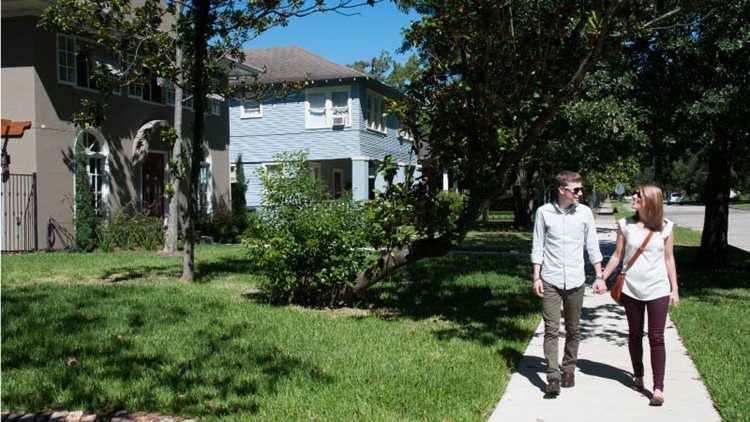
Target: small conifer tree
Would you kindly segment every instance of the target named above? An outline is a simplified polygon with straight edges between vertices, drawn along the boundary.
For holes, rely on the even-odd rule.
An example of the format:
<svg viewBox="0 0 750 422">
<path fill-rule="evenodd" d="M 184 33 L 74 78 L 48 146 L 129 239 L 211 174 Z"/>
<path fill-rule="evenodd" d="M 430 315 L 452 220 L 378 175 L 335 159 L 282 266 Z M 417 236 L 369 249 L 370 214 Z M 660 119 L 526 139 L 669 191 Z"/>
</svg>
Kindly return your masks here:
<svg viewBox="0 0 750 422">
<path fill-rule="evenodd" d="M 247 190 L 247 183 L 242 162 L 242 154 L 239 154 L 236 161 L 236 182 L 231 184 L 232 194 L 232 211 L 234 215 L 244 216 L 246 209 L 246 201 L 245 194 Z"/>
<path fill-rule="evenodd" d="M 87 156 L 85 150 L 85 137 L 81 137 L 75 145 L 75 174 L 76 182 L 75 205 L 75 216 L 74 220 L 75 228 L 75 241 L 77 249 L 83 251 L 90 251 L 94 249 L 96 245 L 96 219 L 91 189 L 87 167 Z"/>
</svg>

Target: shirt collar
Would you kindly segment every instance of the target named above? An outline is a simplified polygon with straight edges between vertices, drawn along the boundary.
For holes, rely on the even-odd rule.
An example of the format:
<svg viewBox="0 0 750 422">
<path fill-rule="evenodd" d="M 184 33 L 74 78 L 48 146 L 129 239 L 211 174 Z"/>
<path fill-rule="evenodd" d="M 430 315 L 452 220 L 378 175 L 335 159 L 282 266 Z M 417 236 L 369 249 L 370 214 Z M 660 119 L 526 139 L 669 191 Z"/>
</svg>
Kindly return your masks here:
<svg viewBox="0 0 750 422">
<path fill-rule="evenodd" d="M 557 201 L 553 201 L 553 205 L 557 213 L 564 214 L 568 214 L 575 213 L 578 205 L 577 203 L 573 203 L 570 208 L 565 209 L 565 208 L 560 207 L 559 203 Z"/>
</svg>

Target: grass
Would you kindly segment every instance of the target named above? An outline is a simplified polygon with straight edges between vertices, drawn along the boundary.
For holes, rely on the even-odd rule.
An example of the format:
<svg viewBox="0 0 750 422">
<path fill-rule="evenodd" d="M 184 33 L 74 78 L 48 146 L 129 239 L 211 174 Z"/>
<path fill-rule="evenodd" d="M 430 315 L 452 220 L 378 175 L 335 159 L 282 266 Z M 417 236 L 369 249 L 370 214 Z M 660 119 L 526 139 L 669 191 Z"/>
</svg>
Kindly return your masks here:
<svg viewBox="0 0 750 422">
<path fill-rule="evenodd" d="M 724 421 L 729 422 L 750 421 L 750 388 L 744 376 L 750 368 L 750 356 L 747 352 L 750 347 L 750 253 L 730 246 L 730 257 L 731 267 L 724 270 L 706 270 L 692 266 L 691 261 L 699 251 L 700 233 L 680 227 L 675 232 L 677 246 L 676 250 L 681 298 L 680 307 L 671 310 L 670 314 Z"/>
<path fill-rule="evenodd" d="M 402 270 L 370 290 L 355 308 L 314 310 L 288 306 L 270 306 L 256 300 L 254 276 L 239 247 L 201 246 L 198 250 L 198 283 L 177 282 L 183 259 L 159 257 L 147 252 L 123 252 L 115 254 L 78 254 L 72 253 L 4 255 L 2 261 L 2 382 L 2 410 L 78 409 L 102 413 L 109 409 L 142 410 L 210 420 L 388 420 L 485 420 L 501 396 L 540 318 L 537 303 L 528 290 L 528 258 L 493 254 L 457 254 L 423 261 Z M 731 248 L 731 267 L 725 270 L 706 270 L 690 265 L 697 252 L 701 233 L 676 226 L 676 250 L 682 302 L 670 313 L 724 421 L 750 421 L 750 388 L 744 379 L 750 364 L 750 253 Z M 528 251 L 529 233 L 473 231 L 461 247 L 495 251 Z"/>
<path fill-rule="evenodd" d="M 198 249 L 199 283 L 176 282 L 182 259 L 157 257 L 147 252 L 126 252 L 114 254 L 42 254 L 3 256 L 2 315 L 3 410 L 78 409 L 101 413 L 111 410 L 150 411 L 209 420 L 243 420 L 249 417 L 265 420 L 485 420 L 497 403 L 539 320 L 536 301 L 527 289 L 527 260 L 515 257 L 455 255 L 424 261 L 398 272 L 389 280 L 370 290 L 356 309 L 312 310 L 289 306 L 269 306 L 254 299 L 255 276 L 249 273 L 240 248 L 209 246 Z"/>
<path fill-rule="evenodd" d="M 747 210 L 750 210 L 750 201 L 743 201 L 741 202 L 730 202 L 729 206 L 732 208 Z"/>
</svg>

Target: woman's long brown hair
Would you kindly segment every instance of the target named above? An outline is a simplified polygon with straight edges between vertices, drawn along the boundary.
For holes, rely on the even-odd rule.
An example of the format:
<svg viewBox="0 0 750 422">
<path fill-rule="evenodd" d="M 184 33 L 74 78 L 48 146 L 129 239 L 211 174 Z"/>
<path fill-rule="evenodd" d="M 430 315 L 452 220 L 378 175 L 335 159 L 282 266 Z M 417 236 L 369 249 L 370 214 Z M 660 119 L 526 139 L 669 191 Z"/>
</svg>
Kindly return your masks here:
<svg viewBox="0 0 750 422">
<path fill-rule="evenodd" d="M 661 231 L 664 227 L 663 196 L 662 190 L 659 187 L 652 184 L 641 184 L 639 187 L 642 209 L 637 211 L 635 217 L 635 221 L 641 221 L 647 227 L 655 231 Z"/>
</svg>

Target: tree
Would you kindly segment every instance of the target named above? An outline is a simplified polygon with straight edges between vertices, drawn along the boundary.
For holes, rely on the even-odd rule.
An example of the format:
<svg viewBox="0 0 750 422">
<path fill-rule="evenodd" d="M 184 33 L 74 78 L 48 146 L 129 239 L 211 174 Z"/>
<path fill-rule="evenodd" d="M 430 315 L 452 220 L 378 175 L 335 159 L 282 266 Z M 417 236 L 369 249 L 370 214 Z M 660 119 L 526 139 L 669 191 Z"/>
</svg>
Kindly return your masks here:
<svg viewBox="0 0 750 422">
<path fill-rule="evenodd" d="M 244 215 L 247 208 L 245 195 L 247 190 L 247 181 L 244 172 L 244 167 L 242 161 L 242 154 L 239 154 L 235 162 L 236 182 L 232 184 L 232 196 L 231 200 L 232 206 L 232 213 L 238 215 Z"/>
<path fill-rule="evenodd" d="M 171 135 L 173 139 L 170 139 L 172 146 L 171 157 L 168 164 L 170 181 L 167 191 L 169 195 L 169 216 L 162 252 L 166 254 L 171 254 L 177 251 L 178 236 L 180 219 L 179 205 L 182 198 L 180 194 L 180 181 L 183 177 L 185 165 L 183 151 L 182 123 L 183 107 L 183 78 L 181 73 L 175 73 L 174 78 L 175 93 L 173 125 L 174 131 Z M 175 46 L 175 56 L 174 61 L 177 68 L 182 68 L 182 48 L 179 44 Z M 175 2 L 175 15 L 182 16 L 182 3 Z M 165 139 L 170 135 L 164 135 Z"/>
<path fill-rule="evenodd" d="M 400 91 L 403 91 L 407 83 L 416 72 L 419 66 L 419 63 L 416 55 L 411 55 L 407 61 L 406 64 L 402 65 L 392 58 L 389 52 L 382 50 L 379 57 L 374 57 L 368 61 L 357 61 L 347 66 L 372 76 L 387 85 Z"/>
<path fill-rule="evenodd" d="M 707 176 L 702 197 L 705 203 L 705 217 L 701 242 L 701 253 L 697 255 L 697 262 L 710 267 L 722 267 L 727 265 L 728 204 L 732 178 L 732 168 L 748 170 L 745 158 L 750 154 L 750 110 L 747 100 L 750 96 L 750 23 L 747 18 L 750 14 L 750 1 L 745 0 L 729 2 L 714 0 L 702 2 L 701 7 L 690 10 L 678 25 L 664 26 L 655 36 L 635 38 L 628 48 L 634 69 L 639 69 L 641 100 L 651 111 L 652 115 L 649 132 L 654 141 L 651 151 L 657 159 L 656 177 L 664 181 L 671 178 L 662 172 L 670 170 L 662 157 L 673 162 L 688 150 L 707 156 Z"/>
<path fill-rule="evenodd" d="M 445 255 L 455 243 L 460 241 L 489 202 L 506 191 L 516 179 L 513 172 L 520 161 L 540 139 L 546 126 L 580 89 L 583 80 L 601 58 L 621 50 L 622 40 L 634 31 L 647 30 L 657 22 L 677 13 L 678 9 L 661 9 L 670 2 L 661 2 L 656 5 L 618 1 L 564 3 L 515 1 L 500 2 L 437 0 L 414 2 L 404 0 L 401 6 L 414 8 L 424 17 L 405 32 L 404 48 L 413 47 L 417 50 L 422 69 L 409 83 L 404 100 L 391 106 L 415 136 L 417 150 L 427 149 L 428 153 L 420 154 L 425 182 L 420 185 L 421 191 L 410 196 L 424 210 L 440 188 L 438 183 L 443 171 L 449 171 L 465 191 L 460 216 L 440 232 L 435 224 L 419 221 L 422 216 L 435 215 L 429 212 L 414 214 L 410 225 L 422 229 L 415 235 L 386 249 L 376 264 L 360 274 L 354 287 L 341 294 L 354 296 L 398 268 L 423 258 Z"/>
<path fill-rule="evenodd" d="M 96 218 L 91 188 L 88 171 L 88 157 L 86 153 L 85 136 L 81 136 L 75 144 L 75 173 L 76 177 L 75 194 L 75 243 L 77 249 L 88 252 L 94 249 L 96 245 Z"/>
<path fill-rule="evenodd" d="M 208 94 L 229 94 L 219 83 L 226 75 L 226 68 L 220 65 L 220 60 L 229 57 L 242 62 L 244 58 L 242 52 L 243 45 L 272 27 L 287 25 L 290 18 L 306 16 L 318 12 L 335 11 L 343 13 L 347 10 L 367 4 L 373 6 L 377 1 L 368 0 L 358 3 L 348 0 L 340 0 L 331 5 L 325 4 L 324 0 L 273 0 L 261 2 L 226 0 L 167 1 L 164 6 L 159 2 L 147 1 L 137 7 L 127 0 L 57 0 L 43 12 L 41 23 L 45 28 L 61 32 L 78 34 L 94 41 L 111 52 L 117 62 L 125 64 L 119 77 L 114 78 L 103 65 L 95 69 L 104 88 L 96 100 L 87 100 L 84 111 L 75 117 L 77 123 L 99 126 L 105 117 L 106 101 L 115 86 L 140 82 L 143 78 L 143 68 L 148 69 L 150 77 L 163 77 L 175 82 L 180 75 L 184 86 L 192 92 L 194 99 L 194 119 L 192 127 L 192 139 L 184 146 L 188 158 L 186 191 L 187 205 L 183 219 L 185 239 L 182 280 L 191 281 L 195 278 L 194 253 L 194 226 L 197 214 L 195 198 L 203 153 L 204 119 Z M 175 60 L 175 51 L 182 52 L 182 60 Z M 172 30 L 164 31 L 161 25 L 170 25 Z"/>
</svg>

